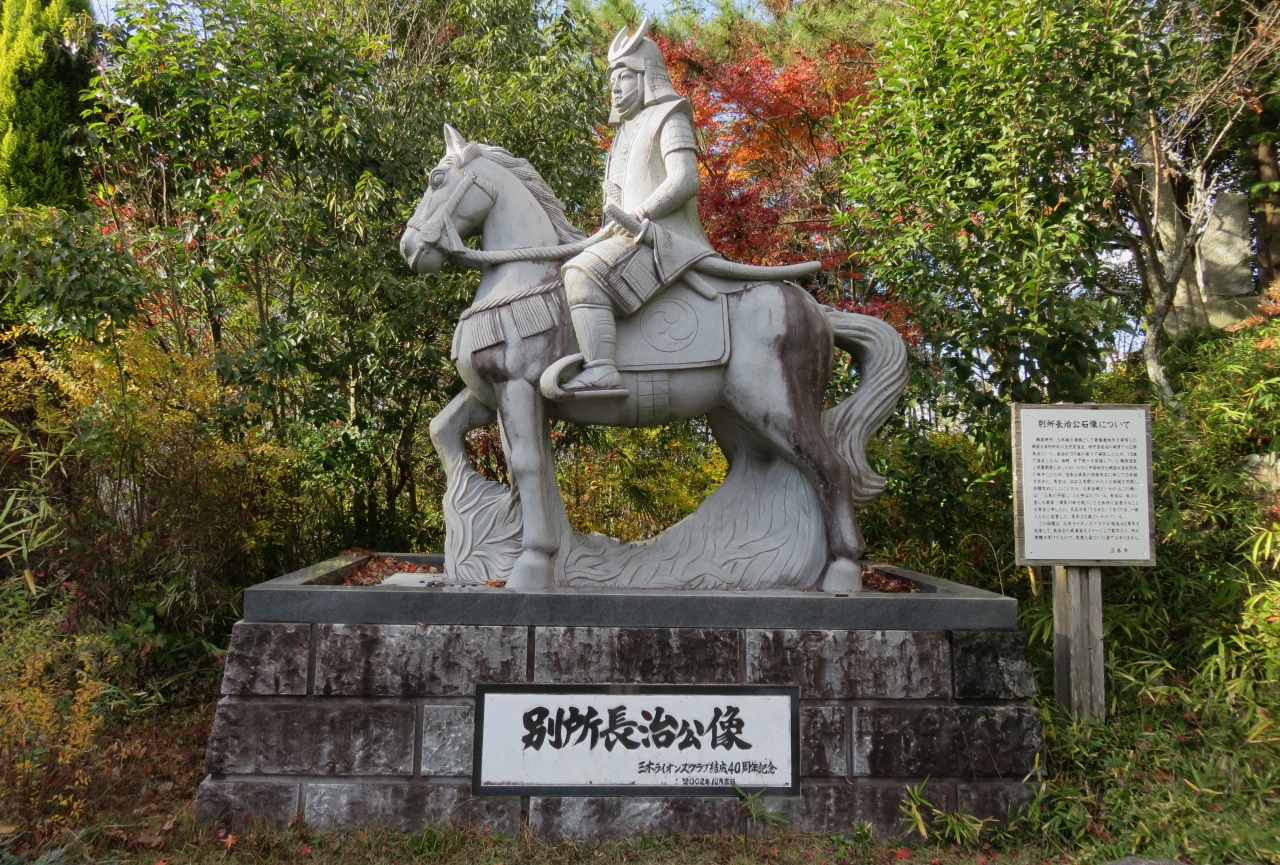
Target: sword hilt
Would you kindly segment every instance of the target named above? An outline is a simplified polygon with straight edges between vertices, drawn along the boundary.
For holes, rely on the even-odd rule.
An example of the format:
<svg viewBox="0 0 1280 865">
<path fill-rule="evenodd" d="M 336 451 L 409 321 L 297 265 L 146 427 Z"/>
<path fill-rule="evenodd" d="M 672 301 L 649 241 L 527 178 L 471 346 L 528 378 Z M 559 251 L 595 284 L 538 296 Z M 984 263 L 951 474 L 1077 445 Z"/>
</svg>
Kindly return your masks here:
<svg viewBox="0 0 1280 865">
<path fill-rule="evenodd" d="M 605 203 L 605 213 L 610 219 L 632 235 L 639 235 L 643 229 L 643 224 L 613 201 Z"/>
</svg>

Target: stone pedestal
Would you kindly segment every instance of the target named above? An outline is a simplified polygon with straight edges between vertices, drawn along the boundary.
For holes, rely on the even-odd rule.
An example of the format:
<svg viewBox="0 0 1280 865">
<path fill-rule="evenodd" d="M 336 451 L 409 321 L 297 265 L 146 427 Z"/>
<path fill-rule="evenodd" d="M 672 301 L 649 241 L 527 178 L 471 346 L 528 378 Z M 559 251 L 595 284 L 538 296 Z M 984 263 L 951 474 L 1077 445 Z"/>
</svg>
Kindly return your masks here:
<svg viewBox="0 0 1280 865">
<path fill-rule="evenodd" d="M 527 603 L 508 610 L 511 595 L 493 589 L 451 590 L 363 587 L 364 593 L 384 591 L 387 607 L 423 617 L 415 622 L 241 621 L 234 630 L 196 806 L 199 816 L 238 825 L 252 817 L 283 824 L 300 817 L 317 828 L 378 824 L 416 831 L 429 823 L 456 823 L 514 834 L 526 825 L 536 838 L 596 840 L 644 832 L 741 833 L 745 824 L 736 799 L 704 797 L 472 797 L 470 780 L 476 683 L 725 684 L 799 685 L 801 696 L 801 795 L 767 800 L 799 829 L 836 833 L 867 821 L 882 838 L 904 831 L 899 808 L 906 787 L 928 780 L 927 797 L 937 806 L 995 818 L 1032 795 L 1026 778 L 1042 746 L 1025 638 L 1014 629 L 1012 600 L 901 570 L 923 588 L 922 594 L 851 598 L 787 597 L 758 608 L 731 593 L 592 593 L 590 601 L 555 592 L 556 604 Z M 887 602 L 905 624 L 914 599 L 939 627 L 862 627 Z M 297 616 L 306 598 L 272 604 L 262 594 L 245 608 L 256 616 Z M 576 621 L 591 605 L 609 606 L 611 599 L 624 613 L 598 614 L 604 625 Z M 307 572 L 307 580 L 329 580 L 350 562 L 332 562 Z M 674 596 L 683 620 L 664 625 L 654 621 Z M 703 609 L 715 624 L 699 627 L 684 620 Z M 965 609 L 983 624 L 966 629 Z M 797 617 L 821 620 L 822 627 L 804 627 Z M 737 625 L 726 619 L 725 604 L 742 620 Z M 316 586 L 332 594 L 356 588 Z M 936 602 L 954 599 L 950 615 Z"/>
</svg>

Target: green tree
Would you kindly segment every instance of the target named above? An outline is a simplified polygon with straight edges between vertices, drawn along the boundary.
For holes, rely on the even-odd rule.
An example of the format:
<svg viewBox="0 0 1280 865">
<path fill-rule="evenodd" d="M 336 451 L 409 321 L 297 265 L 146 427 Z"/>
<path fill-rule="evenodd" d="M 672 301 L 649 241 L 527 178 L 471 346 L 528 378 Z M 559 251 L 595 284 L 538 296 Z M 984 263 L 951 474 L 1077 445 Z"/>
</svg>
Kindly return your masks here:
<svg viewBox="0 0 1280 865">
<path fill-rule="evenodd" d="M 592 131 L 604 118 L 603 75 L 572 21 L 530 0 L 437 0 L 421 4 L 240 1 L 147 2 L 125 3 L 104 39 L 89 130 L 98 191 L 112 235 L 130 247 L 154 281 L 147 322 L 153 338 L 176 354 L 208 357 L 241 397 L 227 412 L 263 419 L 273 438 L 301 450 L 315 515 L 297 530 L 298 553 L 306 558 L 346 546 L 423 547 L 439 544 L 438 474 L 426 435 L 427 421 L 458 387 L 447 350 L 455 319 L 475 288 L 475 274 L 454 271 L 418 278 L 400 260 L 397 240 L 423 189 L 428 170 L 443 155 L 442 124 L 449 121 L 472 138 L 504 145 L 532 161 L 584 222 L 598 192 L 600 151 Z"/>
<path fill-rule="evenodd" d="M 1079 117 L 1080 102 L 1062 93 L 1079 83 L 1063 55 L 1075 56 L 1083 22 L 1068 9 L 1035 0 L 948 0 L 913 7 L 881 50 L 882 63 L 869 105 L 846 116 L 840 132 L 848 148 L 843 221 L 872 279 L 912 305 L 927 347 L 924 369 L 944 376 L 939 388 L 918 380 L 932 403 L 947 393 L 957 411 L 1002 416 L 1004 403 L 1087 399 L 1089 377 L 1099 370 L 1103 342 L 1122 321 L 1120 305 L 1099 289 L 1099 258 L 1093 253 L 1106 239 L 1090 208 L 1110 190 L 1112 176 L 1102 161 L 1079 157 L 1090 141 L 1086 118 Z"/>
<path fill-rule="evenodd" d="M 198 656 L 234 618 L 239 588 L 350 546 L 429 550 L 441 544 L 443 477 L 427 436 L 428 421 L 460 387 L 448 353 L 454 322 L 478 284 L 474 272 L 413 275 L 399 256 L 398 240 L 443 149 L 443 122 L 532 159 L 583 224 L 592 221 L 602 153 L 594 133 L 608 109 L 604 76 L 574 22 L 538 0 L 359 0 L 348 4 L 323 0 L 142 0 L 118 5 L 111 25 L 98 32 L 84 141 L 93 203 L 83 211 L 10 207 L 0 215 L 0 291 L 68 340 L 25 339 L 30 330 L 0 332 L 0 416 L 37 437 L 42 429 L 68 430 L 68 469 L 56 479 L 62 536 L 45 561 L 73 561 L 84 612 L 111 626 L 113 637 L 143 674 Z"/>
<path fill-rule="evenodd" d="M 879 89 L 868 110 L 851 116 L 845 130 L 853 151 L 846 183 L 849 227 L 865 238 L 872 277 L 902 288 L 919 304 L 931 341 L 957 374 L 952 384 L 964 391 L 989 386 L 1001 400 L 1080 399 L 1115 315 L 1104 289 L 1122 296 L 1144 333 L 1144 362 L 1155 393 L 1164 406 L 1176 408 L 1175 389 L 1164 368 L 1163 349 L 1169 313 L 1216 193 L 1232 182 L 1229 140 L 1249 102 L 1241 97 L 1256 70 L 1275 60 L 1280 8 L 1261 10 L 1254 28 L 1224 33 L 1214 8 L 1182 0 L 1073 0 L 945 0 L 912 7 L 885 48 Z M 1137 292 L 1130 297 L 1107 278 L 1096 251 L 1124 249 L 1136 267 Z"/>
<path fill-rule="evenodd" d="M 87 32 L 83 22 L 90 15 L 87 0 L 4 0 L 0 37 L 0 207 L 45 205 L 73 209 L 84 205 L 84 190 L 80 175 L 80 161 L 69 149 L 68 131 L 80 122 L 80 91 L 88 84 L 90 68 L 75 31 Z"/>
<path fill-rule="evenodd" d="M 57 337 L 90 341 L 109 341 L 137 312 L 148 288 L 131 256 L 103 233 L 90 212 L 69 212 L 55 208 L 14 208 L 6 210 L 0 220 L 0 301 L 6 309 L 21 309 L 25 317 Z"/>
</svg>

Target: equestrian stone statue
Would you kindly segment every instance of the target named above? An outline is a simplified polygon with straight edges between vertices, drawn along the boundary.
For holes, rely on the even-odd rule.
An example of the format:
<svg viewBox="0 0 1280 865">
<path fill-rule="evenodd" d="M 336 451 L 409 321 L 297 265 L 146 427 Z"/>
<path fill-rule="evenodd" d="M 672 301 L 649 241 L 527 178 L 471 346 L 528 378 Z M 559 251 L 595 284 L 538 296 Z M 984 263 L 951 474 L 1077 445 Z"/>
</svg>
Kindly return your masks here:
<svg viewBox="0 0 1280 865">
<path fill-rule="evenodd" d="M 697 217 L 698 168 L 690 105 L 672 89 L 659 48 L 646 35 L 647 21 L 633 34 L 619 34 L 608 53 L 615 123 L 619 124 L 605 171 L 605 225 L 588 238 L 568 221 L 563 204 L 529 162 L 499 147 L 468 140 L 449 125 L 444 128 L 446 151 L 400 241 L 401 254 L 415 273 L 432 273 L 448 263 L 481 271 L 477 293 L 455 329 L 451 354 L 465 387 L 431 422 L 431 438 L 445 468 L 446 580 L 472 585 L 505 580 L 507 590 L 542 591 L 563 588 L 820 589 L 859 592 L 864 543 L 856 514 L 883 490 L 885 481 L 867 462 L 865 444 L 892 412 L 908 381 L 905 345 L 893 328 L 877 318 L 827 308 L 792 280 L 813 273 L 819 263 L 764 268 L 727 261 L 712 250 Z M 730 467 L 724 481 L 692 514 L 650 539 L 632 543 L 572 531 L 560 494 L 550 434 L 552 421 L 641 428 L 704 416 Z M 498 420 L 511 484 L 499 484 L 477 474 L 466 453 L 467 432 Z M 858 368 L 858 386 L 848 398 L 823 410 L 836 346 L 850 353 Z M 480 250 L 463 242 L 478 235 Z"/>
</svg>

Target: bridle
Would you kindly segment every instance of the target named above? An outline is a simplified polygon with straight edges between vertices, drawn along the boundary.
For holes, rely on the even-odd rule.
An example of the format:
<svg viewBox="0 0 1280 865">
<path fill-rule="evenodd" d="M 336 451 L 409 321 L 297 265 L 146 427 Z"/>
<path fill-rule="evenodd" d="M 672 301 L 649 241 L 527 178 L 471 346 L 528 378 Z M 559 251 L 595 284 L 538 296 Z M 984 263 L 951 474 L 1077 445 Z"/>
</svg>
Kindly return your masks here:
<svg viewBox="0 0 1280 865">
<path fill-rule="evenodd" d="M 428 246 L 434 246 L 451 256 L 458 256 L 459 252 L 466 249 L 453 221 L 454 216 L 463 199 L 473 186 L 480 188 L 490 200 L 489 207 L 493 206 L 498 197 L 498 190 L 492 182 L 481 177 L 473 171 L 469 170 L 463 172 L 462 179 L 441 208 L 427 220 L 420 220 L 416 213 L 406 224 L 419 233 L 419 248 L 410 264 L 411 269 L 415 270 L 421 256 Z"/>
<path fill-rule="evenodd" d="M 612 223 L 589 237 L 573 243 L 546 247 L 529 247 L 492 251 L 473 250 L 465 246 L 454 224 L 453 218 L 463 199 L 474 185 L 490 198 L 490 208 L 497 202 L 499 191 L 491 181 L 470 170 L 466 170 L 461 180 L 443 206 L 428 219 L 422 220 L 415 214 L 405 225 L 420 234 L 418 249 L 409 265 L 416 272 L 418 261 L 429 245 L 433 246 L 459 262 L 475 267 L 519 261 L 544 260 L 562 260 L 573 256 L 613 233 Z"/>
</svg>

